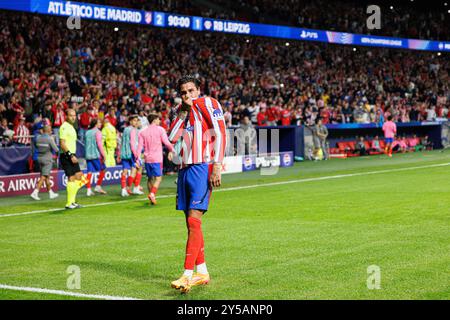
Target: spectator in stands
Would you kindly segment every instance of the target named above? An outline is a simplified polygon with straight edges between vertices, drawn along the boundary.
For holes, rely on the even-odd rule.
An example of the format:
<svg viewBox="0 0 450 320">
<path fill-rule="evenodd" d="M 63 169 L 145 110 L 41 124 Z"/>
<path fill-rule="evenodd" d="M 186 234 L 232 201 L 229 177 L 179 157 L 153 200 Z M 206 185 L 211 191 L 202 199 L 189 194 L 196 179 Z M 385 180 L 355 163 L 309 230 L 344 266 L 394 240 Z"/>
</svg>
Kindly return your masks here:
<svg viewBox="0 0 450 320">
<path fill-rule="evenodd" d="M 80 116 L 79 125 L 79 130 L 78 134 L 79 140 L 83 143 L 84 143 L 86 131 L 89 130 L 90 123 L 95 119 L 98 119 L 98 116 L 93 106 L 89 106 Z"/>
<path fill-rule="evenodd" d="M 14 131 L 10 129 L 8 125 L 8 121 L 6 118 L 2 118 L 0 122 L 0 142 L 2 147 L 4 147 L 9 146 L 12 142 L 12 138 L 14 134 Z"/>
<path fill-rule="evenodd" d="M 66 119 L 66 115 L 63 103 L 61 102 L 57 102 L 52 106 L 51 110 L 52 112 L 51 119 L 53 131 L 53 134 L 57 137 L 56 140 L 57 146 L 59 143 L 59 130 L 61 126 L 65 121 Z"/>
<path fill-rule="evenodd" d="M 25 146 L 30 145 L 31 140 L 30 131 L 26 125 L 25 124 L 25 120 L 26 120 L 24 116 L 21 116 L 17 125 L 15 126 L 14 131 L 14 144 L 18 146 Z"/>
<path fill-rule="evenodd" d="M 257 122 L 258 126 L 267 126 L 268 124 L 268 120 L 266 112 L 266 108 L 264 107 L 260 107 L 260 110 L 258 114 L 257 115 Z"/>
<path fill-rule="evenodd" d="M 428 106 L 427 110 L 426 111 L 427 115 L 426 117 L 426 121 L 435 121 L 436 119 L 436 110 L 435 106 Z"/>
</svg>

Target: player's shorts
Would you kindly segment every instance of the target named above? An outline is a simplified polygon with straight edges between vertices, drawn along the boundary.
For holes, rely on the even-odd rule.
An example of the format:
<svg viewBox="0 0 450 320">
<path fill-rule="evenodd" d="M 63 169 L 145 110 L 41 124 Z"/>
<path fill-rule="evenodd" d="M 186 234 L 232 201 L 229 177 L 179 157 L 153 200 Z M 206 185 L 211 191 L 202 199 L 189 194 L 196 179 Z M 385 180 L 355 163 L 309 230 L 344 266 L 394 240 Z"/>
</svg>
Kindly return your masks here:
<svg viewBox="0 0 450 320">
<path fill-rule="evenodd" d="M 41 176 L 49 176 L 51 175 L 52 165 L 53 164 L 52 159 L 45 159 L 37 158 L 39 159 L 35 162 L 38 163 Z"/>
<path fill-rule="evenodd" d="M 394 142 L 394 138 L 385 138 L 385 142 L 389 144 L 393 143 Z"/>
<path fill-rule="evenodd" d="M 60 166 L 62 170 L 64 170 L 65 175 L 68 177 L 74 176 L 76 173 L 81 172 L 81 170 L 79 164 L 79 163 L 74 164 L 70 158 L 65 154 L 61 154 L 60 157 Z"/>
<path fill-rule="evenodd" d="M 133 158 L 133 155 L 131 159 L 122 159 L 122 166 L 123 170 L 132 170 L 130 169 L 135 168 L 136 164 L 134 157 Z"/>
<path fill-rule="evenodd" d="M 208 209 L 210 197 L 212 190 L 210 186 L 209 179 L 212 169 L 212 165 L 206 164 L 199 164 L 191 165 L 180 170 L 178 175 L 177 186 L 177 192 L 176 209 L 181 210 L 186 212 L 191 209 L 199 210 L 205 213 Z"/>
<path fill-rule="evenodd" d="M 103 163 L 98 159 L 93 159 L 91 160 L 87 160 L 87 172 L 99 172 L 106 169 L 106 167 L 104 163 Z"/>
<path fill-rule="evenodd" d="M 158 177 L 162 176 L 162 163 L 145 163 L 145 165 L 147 177 Z"/>
</svg>

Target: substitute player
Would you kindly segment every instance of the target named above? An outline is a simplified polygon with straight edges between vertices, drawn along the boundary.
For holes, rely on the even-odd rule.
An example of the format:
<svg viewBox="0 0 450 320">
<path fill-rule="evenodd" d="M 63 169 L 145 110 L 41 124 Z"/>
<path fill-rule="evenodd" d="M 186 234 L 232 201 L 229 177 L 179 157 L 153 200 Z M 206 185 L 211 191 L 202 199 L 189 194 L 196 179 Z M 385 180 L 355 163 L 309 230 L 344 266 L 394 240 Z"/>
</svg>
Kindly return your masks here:
<svg viewBox="0 0 450 320">
<path fill-rule="evenodd" d="M 106 167 L 104 163 L 106 156 L 103 145 L 102 134 L 100 130 L 102 127 L 102 119 L 93 119 L 90 124 L 88 130 L 85 135 L 85 156 L 87 163 L 87 196 L 92 196 L 96 194 L 92 191 L 91 184 L 92 174 L 98 172 L 99 174 L 97 182 L 94 191 L 101 194 L 107 194 L 102 188 L 102 183 L 105 176 L 105 172 Z"/>
<path fill-rule="evenodd" d="M 68 209 L 75 209 L 82 207 L 76 203 L 76 196 L 78 191 L 87 181 L 80 168 L 76 154 L 76 149 L 77 133 L 73 125 L 76 120 L 76 112 L 72 109 L 67 109 L 65 122 L 61 126 L 59 131 L 60 149 L 60 164 L 66 175 L 68 180 L 67 183 L 67 202 L 65 208 Z"/>
<path fill-rule="evenodd" d="M 201 227 L 202 217 L 208 209 L 212 188 L 221 186 L 221 171 L 226 145 L 226 127 L 221 106 L 217 100 L 207 97 L 199 98 L 200 94 L 199 82 L 194 76 L 185 76 L 178 81 L 178 89 L 181 95 L 182 103 L 178 110 L 178 115 L 172 125 L 169 139 L 173 144 L 182 138 L 181 157 L 181 168 L 179 172 L 177 186 L 177 210 L 181 210 L 185 213 L 188 235 L 184 265 L 184 273 L 179 279 L 172 282 L 170 286 L 183 292 L 188 292 L 192 286 L 207 284 L 210 280 L 205 261 L 203 233 Z M 198 269 L 194 275 L 194 266 Z"/>
<path fill-rule="evenodd" d="M 139 188 L 140 182 L 142 175 L 142 168 L 140 160 L 140 153 L 138 150 L 138 129 L 139 120 L 137 115 L 133 115 L 128 118 L 129 124 L 124 130 L 121 140 L 121 144 L 119 160 L 121 160 L 123 169 L 121 179 L 121 185 L 122 189 L 121 193 L 122 197 L 126 197 L 132 194 L 144 194 Z M 136 184 L 131 192 L 131 185 Z"/>
<path fill-rule="evenodd" d="M 161 182 L 162 181 L 163 153 L 162 145 L 164 144 L 169 150 L 169 154 L 168 157 L 171 162 L 174 149 L 173 145 L 169 141 L 166 131 L 160 126 L 161 120 L 157 114 L 152 113 L 148 117 L 149 126 L 148 126 L 139 133 L 139 139 L 138 150 L 144 150 L 145 167 L 148 179 L 147 184 L 149 192 L 148 197 L 152 205 L 157 205 L 156 195 Z"/>
<path fill-rule="evenodd" d="M 386 147 L 385 148 L 385 154 L 386 154 L 390 157 L 392 157 L 392 147 L 397 130 L 396 124 L 392 121 L 392 116 L 388 116 L 387 119 L 388 121 L 383 124 L 382 130 L 384 131 Z"/>
<path fill-rule="evenodd" d="M 116 165 L 115 158 L 115 154 L 117 146 L 117 131 L 115 127 L 111 122 L 109 117 L 105 117 L 104 119 L 102 132 L 104 145 L 105 155 L 106 155 L 105 162 L 106 167 L 113 167 Z"/>
</svg>

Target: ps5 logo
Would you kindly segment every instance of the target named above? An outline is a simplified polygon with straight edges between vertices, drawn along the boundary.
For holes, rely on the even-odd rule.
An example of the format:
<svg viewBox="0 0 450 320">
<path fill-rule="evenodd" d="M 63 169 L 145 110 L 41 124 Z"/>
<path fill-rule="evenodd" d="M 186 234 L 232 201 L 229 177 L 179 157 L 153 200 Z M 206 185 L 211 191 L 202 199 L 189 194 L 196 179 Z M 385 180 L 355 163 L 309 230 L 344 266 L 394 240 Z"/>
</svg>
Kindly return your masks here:
<svg viewBox="0 0 450 320">
<path fill-rule="evenodd" d="M 302 30 L 301 34 L 300 35 L 301 38 L 306 39 L 308 38 L 313 39 L 318 39 L 318 33 L 314 32 L 313 32 Z"/>
</svg>

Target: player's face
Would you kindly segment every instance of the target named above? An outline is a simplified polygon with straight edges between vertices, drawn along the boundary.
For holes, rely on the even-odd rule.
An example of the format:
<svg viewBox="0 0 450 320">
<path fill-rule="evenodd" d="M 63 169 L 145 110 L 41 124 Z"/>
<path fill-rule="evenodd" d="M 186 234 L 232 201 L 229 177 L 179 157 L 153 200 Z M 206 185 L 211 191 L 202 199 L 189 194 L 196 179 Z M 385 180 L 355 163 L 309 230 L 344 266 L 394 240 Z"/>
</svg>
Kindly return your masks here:
<svg viewBox="0 0 450 320">
<path fill-rule="evenodd" d="M 138 119 L 136 118 L 131 121 L 131 125 L 136 128 L 138 124 Z"/>
<path fill-rule="evenodd" d="M 102 122 L 103 121 L 99 120 L 97 122 L 97 128 L 100 129 L 102 128 Z"/>
<path fill-rule="evenodd" d="M 197 88 L 193 82 L 189 82 L 182 85 L 181 84 L 180 90 L 180 94 L 183 101 L 185 103 L 189 105 L 192 105 L 192 100 L 196 99 L 200 96 L 200 92 L 199 88 Z"/>
</svg>

